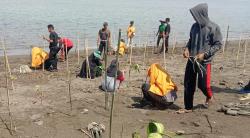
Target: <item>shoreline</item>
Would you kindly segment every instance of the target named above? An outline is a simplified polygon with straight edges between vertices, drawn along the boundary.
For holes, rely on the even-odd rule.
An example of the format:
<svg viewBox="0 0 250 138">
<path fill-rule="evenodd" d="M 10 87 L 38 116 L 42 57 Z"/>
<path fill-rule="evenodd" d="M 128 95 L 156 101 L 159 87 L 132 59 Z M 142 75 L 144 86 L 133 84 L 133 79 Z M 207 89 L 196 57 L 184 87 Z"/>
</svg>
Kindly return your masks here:
<svg viewBox="0 0 250 138">
<path fill-rule="evenodd" d="M 24 49 L 15 49 L 14 51 L 11 49 L 6 49 L 7 55 L 10 56 L 27 56 L 31 54 L 30 52 L 31 50 L 31 47 L 38 47 L 43 48 L 43 46 L 37 45 L 33 45 L 31 46 L 30 47 L 30 48 Z M 228 47 L 233 46 L 238 46 L 240 40 L 228 40 L 227 45 Z M 175 47 L 176 48 L 184 48 L 184 46 L 186 43 L 186 41 L 177 41 Z M 143 45 L 147 43 L 141 43 L 138 47 L 138 44 L 135 44 L 134 48 L 143 49 L 144 47 Z M 74 52 L 76 51 L 77 53 L 77 47 L 76 45 L 72 48 L 74 49 L 71 49 L 70 53 L 72 54 L 73 50 Z M 152 48 L 157 46 L 154 46 L 154 43 L 150 43 L 147 47 L 148 48 Z M 170 52 L 173 47 L 173 43 L 171 42 L 169 42 L 169 46 Z M 1 47 L 0 52 L 0 57 L 4 56 L 3 55 L 3 50 Z M 89 50 L 93 50 L 97 48 L 93 48 L 96 46 L 94 46 L 90 47 L 89 46 Z M 84 51 L 84 46 L 82 46 L 81 45 L 80 52 Z M 49 50 L 48 46 L 45 48 L 46 52 L 49 52 Z M 241 41 L 243 42 L 247 40 L 250 40 L 250 39 L 242 39 Z M 223 47 L 224 45 L 224 40 L 223 42 Z"/>
</svg>

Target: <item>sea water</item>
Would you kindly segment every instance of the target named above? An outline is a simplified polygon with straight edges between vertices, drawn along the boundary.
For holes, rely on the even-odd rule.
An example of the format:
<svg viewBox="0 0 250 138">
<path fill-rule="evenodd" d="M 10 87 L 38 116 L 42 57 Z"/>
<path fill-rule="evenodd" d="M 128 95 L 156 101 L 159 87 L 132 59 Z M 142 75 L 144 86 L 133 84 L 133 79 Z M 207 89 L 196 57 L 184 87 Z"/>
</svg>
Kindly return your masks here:
<svg viewBox="0 0 250 138">
<path fill-rule="evenodd" d="M 122 36 L 125 40 L 126 30 L 128 25 L 131 20 L 135 21 L 136 31 L 136 36 L 134 41 L 137 45 L 142 44 L 147 42 L 154 45 L 156 40 L 155 34 L 160 23 L 159 20 L 163 20 L 168 16 L 171 20 L 170 24 L 172 28 L 170 40 L 172 41 L 175 35 L 177 41 L 184 41 L 188 40 L 190 28 L 194 21 L 189 11 L 189 9 L 197 4 L 207 2 L 209 7 L 209 15 L 210 19 L 218 24 L 221 28 L 223 34 L 224 36 L 228 25 L 230 26 L 230 38 L 238 38 L 241 32 L 250 32 L 250 0 L 0 0 L 0 37 L 3 38 L 10 54 L 29 54 L 29 49 L 31 45 L 39 46 L 43 46 L 42 34 L 48 36 L 47 27 L 48 24 L 54 24 L 57 33 L 62 37 L 70 37 L 77 46 L 77 37 L 79 37 L 81 49 L 83 48 L 85 39 L 88 39 L 89 47 L 96 48 L 96 42 L 98 30 L 102 27 L 103 22 L 106 21 L 109 23 L 109 27 L 112 33 L 112 44 L 114 47 L 117 43 L 118 29 L 122 28 Z M 48 47 L 47 42 L 45 46 Z"/>
</svg>

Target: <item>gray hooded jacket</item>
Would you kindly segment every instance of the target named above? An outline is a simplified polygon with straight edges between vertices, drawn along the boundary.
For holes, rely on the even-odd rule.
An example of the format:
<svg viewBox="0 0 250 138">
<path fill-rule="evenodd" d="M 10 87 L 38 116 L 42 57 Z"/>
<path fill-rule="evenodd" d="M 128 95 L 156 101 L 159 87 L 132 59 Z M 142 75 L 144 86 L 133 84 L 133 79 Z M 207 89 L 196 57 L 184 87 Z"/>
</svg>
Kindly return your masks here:
<svg viewBox="0 0 250 138">
<path fill-rule="evenodd" d="M 205 63 L 210 63 L 214 55 L 217 51 L 221 49 L 222 43 L 222 37 L 219 26 L 216 24 L 210 21 L 208 15 L 208 5 L 206 4 L 200 4 L 190 9 L 190 11 L 196 22 L 193 25 L 190 32 L 190 38 L 186 46 L 189 50 L 190 54 L 190 56 L 195 56 L 200 53 L 205 53 L 204 62 Z"/>
</svg>

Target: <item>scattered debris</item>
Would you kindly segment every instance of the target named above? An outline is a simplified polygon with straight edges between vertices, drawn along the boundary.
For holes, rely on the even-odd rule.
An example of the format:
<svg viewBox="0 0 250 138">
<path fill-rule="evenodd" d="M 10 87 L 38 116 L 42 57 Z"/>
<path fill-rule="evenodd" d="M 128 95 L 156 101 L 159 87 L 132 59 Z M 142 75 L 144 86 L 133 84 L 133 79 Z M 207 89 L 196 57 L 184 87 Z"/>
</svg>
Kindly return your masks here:
<svg viewBox="0 0 250 138">
<path fill-rule="evenodd" d="M 41 115 L 39 114 L 35 114 L 31 116 L 30 119 L 35 120 L 42 118 L 41 117 Z"/>
<path fill-rule="evenodd" d="M 90 110 L 86 109 L 82 109 L 84 110 L 80 113 L 83 114 L 88 114 L 86 113 Z"/>
<path fill-rule="evenodd" d="M 222 72 L 224 68 L 223 67 L 222 65 L 220 68 L 219 66 L 219 70 Z"/>
<path fill-rule="evenodd" d="M 21 65 L 20 68 L 20 73 L 23 74 L 27 73 L 31 73 L 32 71 L 28 65 Z"/>
<path fill-rule="evenodd" d="M 85 134 L 90 138 L 92 138 L 92 137 L 88 132 L 83 129 L 78 129 Z"/>
<path fill-rule="evenodd" d="M 33 122 L 36 124 L 40 126 L 43 125 L 43 121 L 40 120 L 40 121 Z"/>
<path fill-rule="evenodd" d="M 200 125 L 200 123 L 196 122 L 191 122 L 195 127 L 199 127 Z"/>
<path fill-rule="evenodd" d="M 230 103 L 226 105 L 224 105 L 221 107 L 222 108 L 217 111 L 222 112 L 223 112 L 229 115 L 235 116 L 238 115 L 243 115 L 250 116 L 250 102 L 246 103 Z"/>
<path fill-rule="evenodd" d="M 223 80 L 219 82 L 219 85 L 223 85 L 224 86 L 228 84 L 228 82 L 224 80 Z"/>
<path fill-rule="evenodd" d="M 175 134 L 181 135 L 185 134 L 185 131 L 183 130 L 179 130 L 175 132 L 177 133 Z"/>
<path fill-rule="evenodd" d="M 105 126 L 103 124 L 99 124 L 95 122 L 93 122 L 89 124 L 87 128 L 88 130 L 89 131 L 90 131 L 93 138 L 98 138 L 102 137 L 102 134 L 105 130 Z"/>
</svg>

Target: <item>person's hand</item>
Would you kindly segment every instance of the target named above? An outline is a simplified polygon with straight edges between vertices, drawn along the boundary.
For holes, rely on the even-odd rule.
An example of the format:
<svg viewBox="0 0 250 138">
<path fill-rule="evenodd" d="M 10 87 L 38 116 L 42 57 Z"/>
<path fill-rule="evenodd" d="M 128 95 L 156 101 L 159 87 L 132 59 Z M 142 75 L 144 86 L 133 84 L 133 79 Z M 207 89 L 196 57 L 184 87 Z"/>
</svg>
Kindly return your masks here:
<svg viewBox="0 0 250 138">
<path fill-rule="evenodd" d="M 43 34 L 42 38 L 45 40 L 46 40 L 46 38 Z"/>
<path fill-rule="evenodd" d="M 200 53 L 196 55 L 196 59 L 199 61 L 203 61 L 204 59 L 205 54 L 204 53 Z"/>
<path fill-rule="evenodd" d="M 185 48 L 184 52 L 183 53 L 183 57 L 185 58 L 189 58 L 189 52 L 188 48 Z"/>
</svg>

